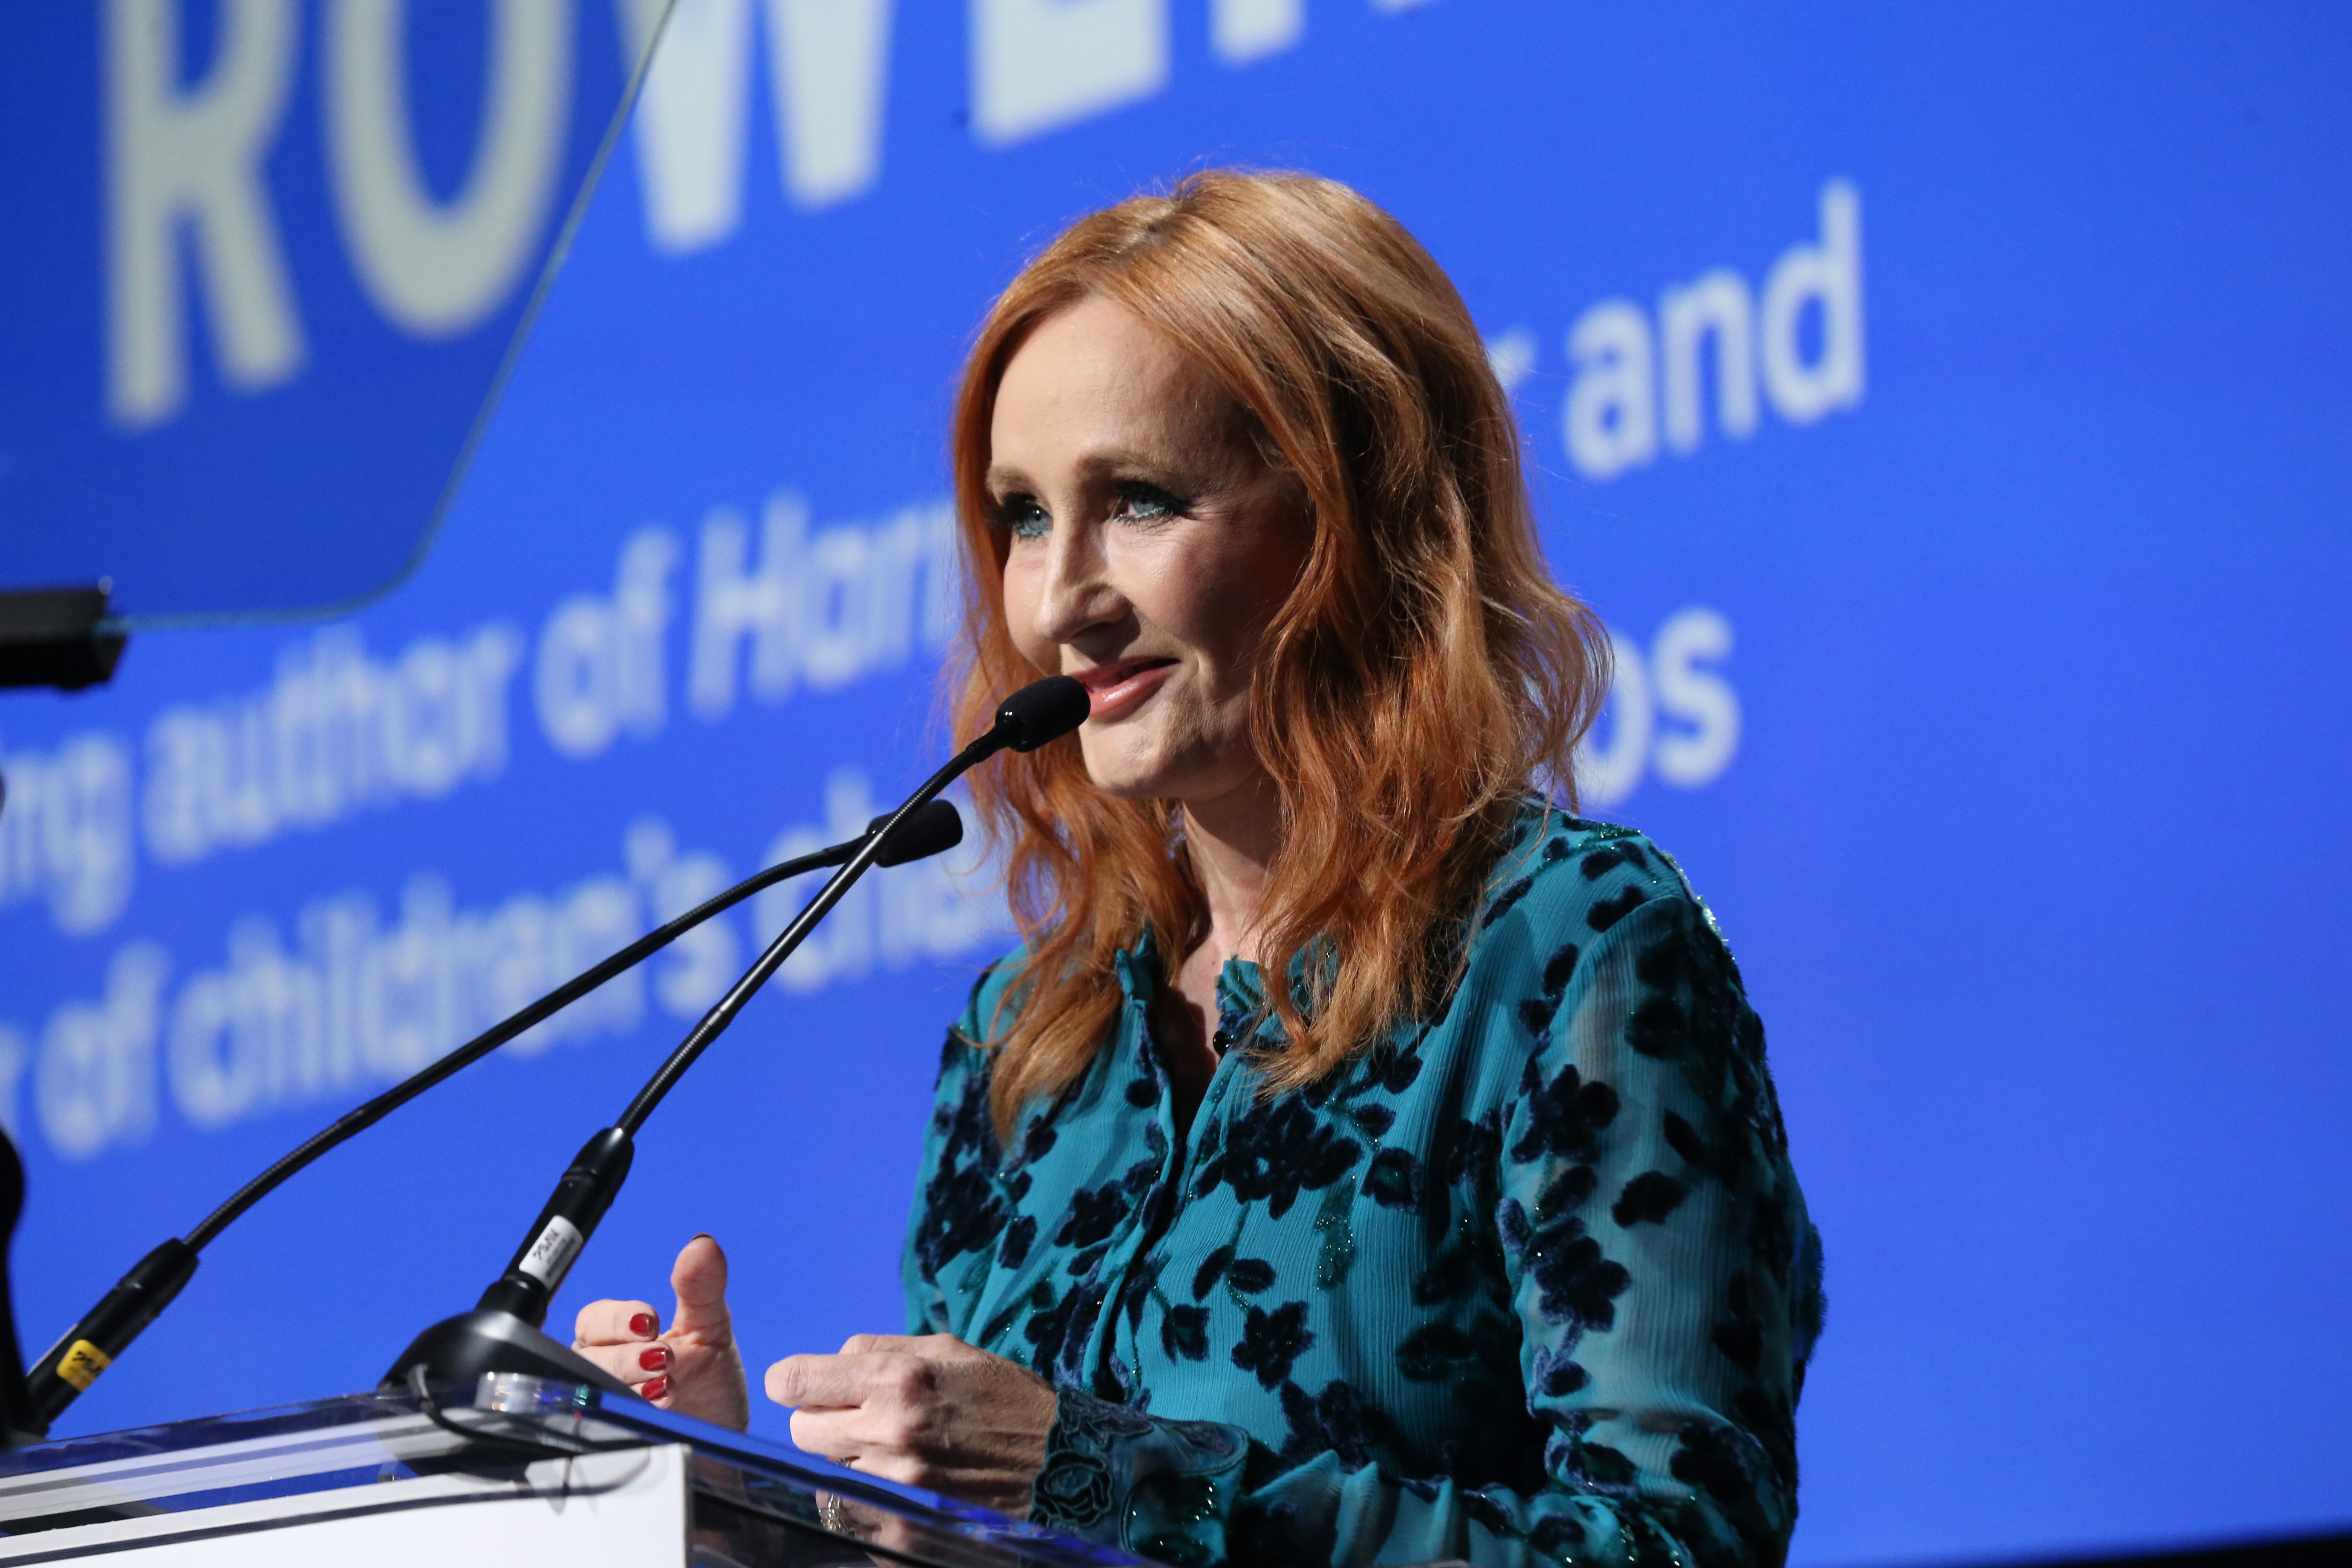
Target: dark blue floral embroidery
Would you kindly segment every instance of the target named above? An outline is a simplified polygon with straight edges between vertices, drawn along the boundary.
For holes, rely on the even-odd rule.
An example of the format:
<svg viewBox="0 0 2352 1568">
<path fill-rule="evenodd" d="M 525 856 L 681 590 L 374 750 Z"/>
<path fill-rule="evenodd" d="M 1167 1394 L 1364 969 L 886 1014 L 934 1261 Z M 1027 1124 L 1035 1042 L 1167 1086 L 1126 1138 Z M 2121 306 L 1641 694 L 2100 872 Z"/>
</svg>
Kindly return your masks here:
<svg viewBox="0 0 2352 1568">
<path fill-rule="evenodd" d="M 1669 1468 L 1675 1478 L 1700 1488 L 1724 1511 L 1735 1531 L 1753 1544 L 1769 1543 L 1775 1533 L 1772 1524 L 1757 1503 L 1758 1495 L 1765 1491 L 1764 1458 L 1756 1440 L 1726 1423 L 1691 1423 L 1683 1427 Z"/>
<path fill-rule="evenodd" d="M 1689 1194 L 1684 1183 L 1659 1171 L 1648 1171 L 1627 1182 L 1611 1210 L 1612 1219 L 1622 1228 L 1643 1223 L 1663 1223 Z"/>
<path fill-rule="evenodd" d="M 1299 1095 L 1293 1094 L 1254 1107 L 1233 1121 L 1225 1132 L 1221 1149 L 1203 1169 L 1202 1181 L 1210 1186 L 1223 1182 L 1242 1203 L 1264 1202 L 1268 1216 L 1279 1220 L 1290 1208 L 1302 1190 L 1319 1191 L 1349 1173 L 1362 1152 L 1361 1145 L 1314 1114 Z"/>
<path fill-rule="evenodd" d="M 1035 1287 L 1033 1301 L 1035 1306 L 1024 1328 L 1024 1337 L 1032 1347 L 1031 1366 L 1042 1373 L 1050 1373 L 1060 1357 L 1075 1313 L 1084 1304 L 1087 1293 L 1083 1285 L 1076 1285 L 1057 1299 L 1049 1286 L 1042 1282 Z"/>
<path fill-rule="evenodd" d="M 1497 922 L 1526 896 L 1534 885 L 1534 877 L 1527 876 L 1511 882 L 1488 906 L 1481 921 L 1482 927 L 1490 927 Z"/>
<path fill-rule="evenodd" d="M 1409 1152 L 1402 1149 L 1383 1149 L 1375 1155 L 1364 1177 L 1361 1191 L 1381 1205 L 1392 1208 L 1410 1209 L 1418 1207 L 1421 1201 L 1421 1174 L 1419 1163 Z"/>
<path fill-rule="evenodd" d="M 1575 1331 L 1566 1342 L 1571 1345 L 1585 1329 L 1610 1329 L 1614 1323 L 1614 1300 L 1631 1285 L 1631 1276 L 1623 1266 L 1605 1257 L 1598 1241 L 1588 1234 L 1582 1221 L 1571 1215 L 1541 1226 L 1531 1224 L 1516 1199 L 1505 1204 L 1501 1221 L 1505 1245 L 1521 1259 L 1540 1289 L 1539 1309 L 1547 1322 L 1572 1327 Z"/>
<path fill-rule="evenodd" d="M 1057 1137 L 1055 1126 L 1048 1117 L 1039 1116 L 1031 1122 L 1023 1140 L 1021 1160 L 1023 1163 L 1032 1163 L 1042 1159 L 1052 1151 Z"/>
<path fill-rule="evenodd" d="M 1356 1389 L 1344 1380 L 1334 1379 L 1311 1396 L 1295 1383 L 1284 1381 L 1280 1392 L 1282 1410 L 1289 1434 L 1281 1449 L 1283 1459 L 1295 1464 L 1326 1452 L 1337 1454 L 1343 1462 L 1353 1466 L 1367 1463 L 1393 1437 L 1393 1426 L 1383 1413 L 1365 1402 Z"/>
<path fill-rule="evenodd" d="M 1365 1076 L 1366 1086 L 1391 1095 L 1404 1094 L 1416 1082 L 1423 1067 L 1423 1059 L 1417 1049 L 1409 1050 L 1385 1047 L 1370 1052 L 1366 1060 Z"/>
<path fill-rule="evenodd" d="M 1452 1187 L 1467 1183 L 1481 1193 L 1493 1190 L 1501 1148 L 1500 1110 L 1489 1110 L 1475 1121 L 1457 1120 L 1445 1146 L 1444 1167 L 1445 1184 Z"/>
<path fill-rule="evenodd" d="M 1409 1379 L 1421 1382 L 1437 1381 L 1456 1374 L 1460 1363 L 1475 1360 L 1477 1352 L 1466 1331 L 1451 1322 L 1439 1321 L 1425 1324 L 1408 1336 L 1395 1352 L 1400 1372 Z"/>
<path fill-rule="evenodd" d="M 1574 971 L 1580 951 L 1576 942 L 1560 943 L 1541 970 L 1541 990 L 1538 995 L 1523 1000 L 1518 1008 L 1520 1020 L 1535 1037 L 1539 1047 L 1549 1044 L 1549 1026 Z"/>
<path fill-rule="evenodd" d="M 1204 1307 L 1186 1304 L 1171 1307 L 1165 1314 L 1161 1330 L 1163 1348 L 1171 1358 L 1196 1362 L 1205 1360 L 1208 1353 L 1206 1331 L 1209 1313 Z"/>
<path fill-rule="evenodd" d="M 1743 1273 L 1732 1276 L 1727 1293 L 1723 1315 L 1717 1320 L 1710 1335 L 1715 1345 L 1737 1366 L 1751 1374 L 1758 1367 L 1763 1349 L 1764 1324 L 1750 1301 L 1748 1276 Z"/>
<path fill-rule="evenodd" d="M 1533 1058 L 1527 1068 L 1526 1118 L 1528 1129 L 1511 1149 L 1512 1159 L 1522 1163 L 1550 1154 L 1579 1161 L 1596 1158 L 1600 1135 L 1616 1118 L 1620 1103 L 1616 1091 L 1604 1082 L 1586 1081 L 1574 1065 L 1566 1065 L 1548 1084 L 1541 1079 Z"/>
<path fill-rule="evenodd" d="M 1535 1358 L 1533 1386 L 1543 1396 L 1553 1399 L 1565 1399 L 1590 1384 L 1590 1374 L 1567 1353 L 1546 1347 L 1538 1347 Z"/>
<path fill-rule="evenodd" d="M 1587 881 L 1597 880 L 1608 872 L 1622 865 L 1645 870 L 1649 863 L 1638 845 L 1632 840 L 1621 839 L 1596 849 L 1583 857 L 1580 864 L 1580 873 Z"/>
<path fill-rule="evenodd" d="M 1226 1270 L 1226 1281 L 1234 1291 L 1250 1294 L 1259 1293 L 1272 1287 L 1277 1277 L 1275 1268 L 1263 1259 L 1235 1257 Z"/>
<path fill-rule="evenodd" d="M 998 1257 L 1000 1263 L 1007 1268 L 1018 1268 L 1025 1262 L 1030 1247 L 1034 1244 L 1037 1228 L 1034 1215 L 1023 1215 L 1005 1227 Z"/>
<path fill-rule="evenodd" d="M 1587 916 L 1587 922 L 1595 932 L 1605 931 L 1647 900 L 1647 894 L 1638 886 L 1627 886 L 1613 897 L 1603 899 L 1591 905 Z"/>
<path fill-rule="evenodd" d="M 1222 1278 L 1234 1258 L 1234 1248 L 1231 1243 L 1211 1251 L 1195 1272 L 1191 1289 L 1195 1301 L 1205 1298 Z"/>
<path fill-rule="evenodd" d="M 1108 1237 L 1129 1213 L 1130 1197 L 1123 1184 L 1115 1182 L 1097 1189 L 1077 1191 L 1072 1197 L 1069 1215 L 1055 1237 L 1057 1246 L 1079 1247 L 1092 1247 Z"/>
<path fill-rule="evenodd" d="M 1007 1211 L 995 1180 L 997 1146 L 989 1115 L 987 1074 L 978 1071 L 966 1078 L 954 1105 L 940 1105 L 932 1118 L 932 1134 L 939 1149 L 933 1174 L 925 1186 L 919 1226 L 911 1242 L 926 1271 L 935 1277 L 954 1258 L 985 1247 L 1006 1224 Z M 961 1052 L 961 1043 L 951 1032 L 947 1049 Z"/>
<path fill-rule="evenodd" d="M 1269 1312 L 1254 1306 L 1247 1310 L 1242 1338 L 1232 1352 L 1233 1364 L 1254 1374 L 1262 1386 L 1270 1389 L 1288 1377 L 1295 1360 L 1313 1343 L 1315 1336 L 1307 1326 L 1307 1303 L 1303 1300 L 1288 1302 Z"/>
</svg>

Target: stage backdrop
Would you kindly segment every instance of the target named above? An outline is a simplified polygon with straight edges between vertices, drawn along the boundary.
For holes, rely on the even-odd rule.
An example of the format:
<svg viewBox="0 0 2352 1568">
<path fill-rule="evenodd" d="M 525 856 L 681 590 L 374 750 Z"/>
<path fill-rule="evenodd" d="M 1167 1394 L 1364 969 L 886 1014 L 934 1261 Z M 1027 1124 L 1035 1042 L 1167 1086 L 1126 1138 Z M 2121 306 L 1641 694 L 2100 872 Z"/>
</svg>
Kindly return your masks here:
<svg viewBox="0 0 2352 1568">
<path fill-rule="evenodd" d="M 1352 182 L 1399 214 L 1458 279 L 1518 401 L 1554 564 L 1615 630 L 1621 684 L 1589 762 L 1591 807 L 1655 834 L 1715 903 L 1767 1025 L 1801 1171 L 1828 1247 L 1830 1324 L 1802 1405 L 1802 1564 L 1896 1563 L 2165 1542 L 2350 1522 L 2352 1058 L 2345 1050 L 2347 460 L 2352 30 L 2336 11 L 2283 5 L 1659 5 L 1345 0 L 683 0 L 647 89 L 437 545 L 411 580 L 347 621 L 136 639 L 109 690 L 0 698 L 0 1095 L 32 1173 L 15 1268 L 30 1354 L 138 1258 L 317 1125 L 596 956 L 764 861 L 855 828 L 942 754 L 930 694 L 951 600 L 941 426 L 961 347 L 995 288 L 1069 216 L 1204 163 L 1301 166 Z M 175 1308 L 69 1415 L 78 1432 L 367 1387 L 417 1327 L 472 1303 L 567 1160 L 788 911 L 773 900 L 729 918 L 326 1161 L 226 1237 Z M 977 966 L 1004 942 L 992 900 L 931 864 L 873 878 L 690 1078 L 643 1138 L 635 1179 L 558 1303 L 662 1289 L 673 1249 L 701 1229 L 728 1245 L 751 1363 L 900 1323 L 895 1261 L 938 1044 Z M 257 387 L 222 353 L 220 279 L 188 241 L 189 406 L 278 398 L 315 423 L 268 458 L 303 477 L 327 531 L 371 499 L 325 433 L 397 398 L 319 362 Z M 55 221 L 97 225 L 109 175 L 88 114 L 18 127 L 8 155 L 83 159 L 90 184 Z M 29 375 L 99 396 L 107 350 L 93 310 Z M 657 5 L 573 0 L 572 59 L 618 48 Z M 353 296 L 352 256 L 309 245 L 286 272 L 292 300 Z M 296 28 L 297 103 L 320 102 L 321 12 L 245 0 Z M 92 58 L 170 0 L 88 7 Z M 422 7 L 410 25 L 487 49 L 478 10 Z M 308 167 L 326 118 L 301 112 L 271 132 Z M 103 289 L 100 247 L 48 286 Z"/>
</svg>

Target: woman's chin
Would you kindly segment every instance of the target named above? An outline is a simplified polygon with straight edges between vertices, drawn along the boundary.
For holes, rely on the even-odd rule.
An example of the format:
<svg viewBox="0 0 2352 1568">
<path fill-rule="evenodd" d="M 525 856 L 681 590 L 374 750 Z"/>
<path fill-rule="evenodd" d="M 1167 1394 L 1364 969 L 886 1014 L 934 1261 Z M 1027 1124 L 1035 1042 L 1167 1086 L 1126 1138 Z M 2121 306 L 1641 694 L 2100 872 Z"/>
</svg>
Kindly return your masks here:
<svg viewBox="0 0 2352 1568">
<path fill-rule="evenodd" d="M 1262 771 L 1245 752 L 1239 755 L 1188 756 L 1173 759 L 1154 752 L 1090 746 L 1084 752 L 1090 781 L 1106 795 L 1123 799 L 1171 800 L 1202 808 L 1262 779 Z"/>
<path fill-rule="evenodd" d="M 1165 798 L 1174 793 L 1154 769 L 1133 772 L 1123 770 L 1105 771 L 1089 764 L 1089 777 L 1095 787 L 1106 795 L 1121 799 L 1150 799 Z"/>
<path fill-rule="evenodd" d="M 1187 770 L 1171 766 L 1155 748 L 1127 743 L 1137 737 L 1120 736 L 1106 744 L 1081 730 L 1080 738 L 1089 778 L 1101 792 L 1118 798 L 1136 799 L 1165 798 L 1181 793 Z"/>
</svg>

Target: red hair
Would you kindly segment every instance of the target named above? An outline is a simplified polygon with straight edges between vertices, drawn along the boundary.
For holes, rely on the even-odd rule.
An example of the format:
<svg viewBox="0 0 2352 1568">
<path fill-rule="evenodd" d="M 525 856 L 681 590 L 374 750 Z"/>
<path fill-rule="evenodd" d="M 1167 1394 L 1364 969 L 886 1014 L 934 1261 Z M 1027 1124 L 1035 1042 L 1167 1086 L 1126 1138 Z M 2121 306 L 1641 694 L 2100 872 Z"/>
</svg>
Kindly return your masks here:
<svg viewBox="0 0 2352 1568">
<path fill-rule="evenodd" d="M 985 485 L 996 392 L 1009 361 L 1038 323 L 1089 297 L 1111 300 L 1188 349 L 1244 411 L 1267 458 L 1297 478 L 1312 521 L 1305 567 L 1265 633 L 1254 678 L 1252 742 L 1278 795 L 1282 830 L 1256 931 L 1285 1042 L 1262 1056 L 1272 1092 L 1316 1082 L 1451 985 L 1459 963 L 1458 931 L 1521 798 L 1533 788 L 1573 795 L 1571 755 L 1608 689 L 1608 639 L 1595 616 L 1552 582 L 1536 535 L 1515 420 L 1465 305 L 1433 259 L 1394 218 L 1345 185 L 1307 175 L 1211 171 L 1081 218 L 1025 267 L 991 309 L 969 358 L 956 405 L 951 454 L 968 597 L 951 686 L 958 732 L 978 733 L 1004 693 L 1043 675 L 1013 645 L 1002 609 L 1005 548 Z M 1121 1003 L 1113 957 L 1149 931 L 1170 973 L 1206 931 L 1205 904 L 1175 837 L 1176 802 L 1117 798 L 1093 786 L 1073 736 L 972 775 L 973 803 L 1006 858 L 1012 910 L 1027 944 L 1025 966 L 993 1033 L 992 1111 L 1003 1130 L 1031 1100 L 1057 1094 L 1087 1071 Z M 1303 971 L 1301 995 L 1274 979 L 1318 942 L 1329 947 Z"/>
</svg>

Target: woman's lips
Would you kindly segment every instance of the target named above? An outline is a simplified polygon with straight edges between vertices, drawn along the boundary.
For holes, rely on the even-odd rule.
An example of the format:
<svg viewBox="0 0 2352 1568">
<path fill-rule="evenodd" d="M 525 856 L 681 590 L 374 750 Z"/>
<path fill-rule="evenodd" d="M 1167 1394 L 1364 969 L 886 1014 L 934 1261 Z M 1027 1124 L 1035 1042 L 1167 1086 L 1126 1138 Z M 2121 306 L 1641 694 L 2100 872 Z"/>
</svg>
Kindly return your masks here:
<svg viewBox="0 0 2352 1568">
<path fill-rule="evenodd" d="M 1089 721 L 1118 718 L 1140 706 L 1176 668 L 1174 660 L 1133 660 L 1079 673 L 1076 678 L 1087 688 L 1090 699 Z"/>
</svg>

